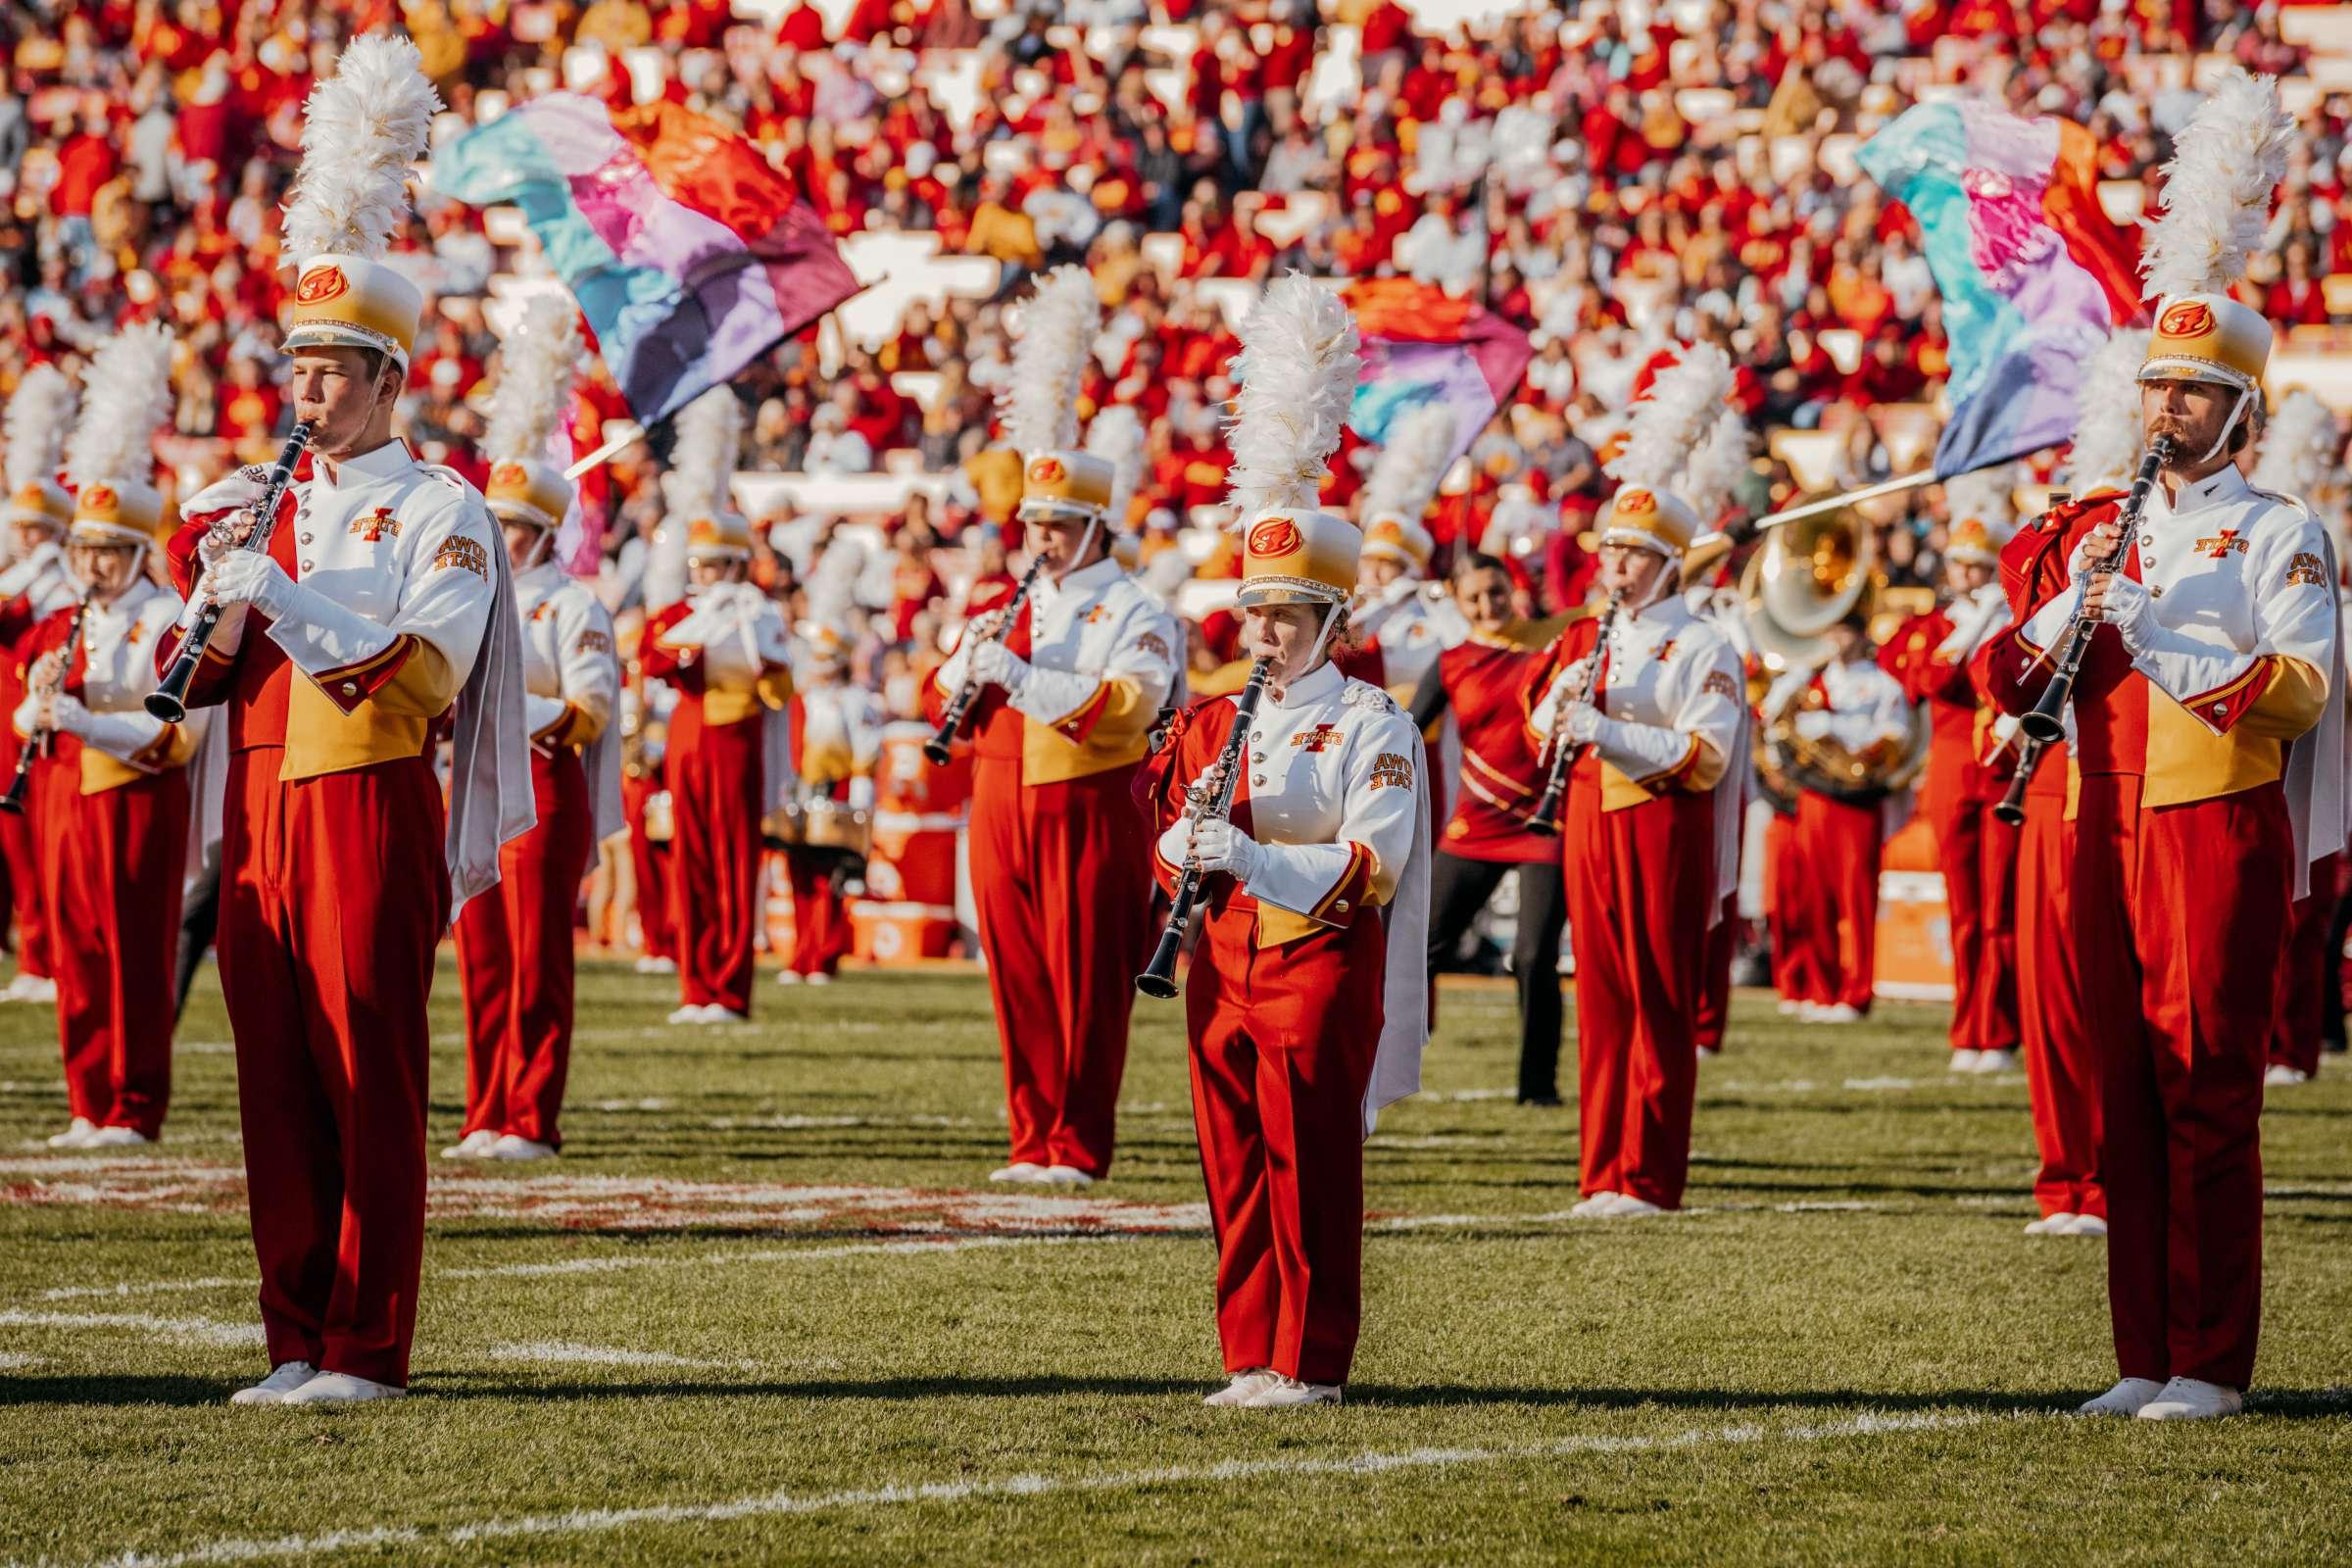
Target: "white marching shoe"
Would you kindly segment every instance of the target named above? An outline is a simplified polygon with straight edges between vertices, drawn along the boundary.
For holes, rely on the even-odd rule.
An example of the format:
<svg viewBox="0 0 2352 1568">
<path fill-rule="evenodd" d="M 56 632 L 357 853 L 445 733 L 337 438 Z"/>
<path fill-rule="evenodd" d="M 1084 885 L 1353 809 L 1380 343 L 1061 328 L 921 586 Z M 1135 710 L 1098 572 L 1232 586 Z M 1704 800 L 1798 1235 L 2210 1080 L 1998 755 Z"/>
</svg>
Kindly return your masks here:
<svg viewBox="0 0 2352 1568">
<path fill-rule="evenodd" d="M 1720 1056 L 1721 1053 L 1719 1049 L 1701 1046 L 1696 1049 L 1696 1058 L 1701 1061 L 1713 1060 Z"/>
<path fill-rule="evenodd" d="M 804 977 L 796 971 L 789 968 L 784 968 L 779 971 L 776 977 L 776 983 L 780 986 L 790 987 L 802 984 Z"/>
<path fill-rule="evenodd" d="M 1267 1368 L 1255 1368 L 1233 1374 L 1227 1387 L 1213 1392 L 1204 1397 L 1203 1404 L 1212 1407 L 1232 1407 L 1244 1405 L 1274 1383 L 1279 1375 Z"/>
<path fill-rule="evenodd" d="M 1242 1407 L 1252 1409 L 1286 1409 L 1317 1404 L 1340 1404 L 1343 1399 L 1343 1386 L 1310 1384 L 1272 1372 L 1268 1385 L 1240 1403 Z"/>
<path fill-rule="evenodd" d="M 830 985 L 833 981 L 833 976 L 821 970 L 809 974 L 806 977 L 808 985 L 819 987 Z"/>
<path fill-rule="evenodd" d="M 2072 1213 L 2060 1212 L 2043 1216 L 2028 1224 L 2024 1229 L 2025 1234 L 2031 1236 L 2072 1235 L 2072 1226 L 2081 1216 Z"/>
<path fill-rule="evenodd" d="M 2124 1378 L 2106 1393 L 2081 1405 L 2077 1413 L 2093 1416 L 2134 1417 L 2164 1391 L 2165 1386 L 2148 1379 Z"/>
<path fill-rule="evenodd" d="M 666 1022 L 674 1026 L 699 1024 L 705 1021 L 705 1008 L 700 1004 L 683 1004 L 667 1015 Z"/>
<path fill-rule="evenodd" d="M 20 972 L 1 995 L 5 1000 L 40 1004 L 53 1004 L 58 994 L 54 978 L 36 976 Z"/>
<path fill-rule="evenodd" d="M 2138 1419 L 2155 1421 L 2215 1419 L 2238 1415 L 2243 1409 L 2243 1396 L 2240 1391 L 2188 1378 L 2175 1377 L 2166 1384 L 2156 1397 L 2143 1403 L 2136 1412 Z"/>
<path fill-rule="evenodd" d="M 444 1159 L 480 1158 L 487 1157 L 490 1151 L 498 1141 L 500 1134 L 485 1128 L 466 1134 L 457 1144 L 441 1150 L 440 1157 Z"/>
<path fill-rule="evenodd" d="M 508 1134 L 497 1137 L 483 1157 L 496 1160 L 513 1161 L 538 1160 L 558 1157 L 559 1152 L 554 1146 L 522 1138 L 518 1135 Z"/>
<path fill-rule="evenodd" d="M 750 1020 L 748 1012 L 738 1012 L 716 1004 L 710 1004 L 703 1007 L 698 1021 L 705 1025 L 737 1025 L 748 1024 Z"/>
<path fill-rule="evenodd" d="M 641 975 L 669 975 L 676 973 L 676 965 L 673 959 L 656 956 L 646 956 L 636 960 L 634 967 L 635 972 Z"/>
<path fill-rule="evenodd" d="M 47 1147 L 55 1149 L 76 1149 L 88 1147 L 88 1141 L 100 1129 L 85 1117 L 74 1116 L 66 1132 L 49 1137 L 46 1141 Z"/>
<path fill-rule="evenodd" d="M 989 1175 L 988 1180 L 993 1183 L 1020 1185 L 1042 1185 L 1048 1181 L 1047 1167 L 1028 1161 L 1018 1161 L 994 1171 Z"/>
<path fill-rule="evenodd" d="M 378 1383 L 348 1374 L 322 1371 L 277 1400 L 280 1405 L 306 1405 L 359 1402 L 406 1397 L 408 1391 L 403 1387 Z"/>
<path fill-rule="evenodd" d="M 2067 1236 L 2105 1239 L 2109 1234 L 2109 1223 L 2100 1216 L 2089 1214 L 2076 1214 L 2062 1233 Z"/>
<path fill-rule="evenodd" d="M 1833 1004 L 1816 1006 L 1806 1015 L 1807 1021 L 1831 1024 L 1848 1024 L 1861 1021 L 1864 1016 L 1860 1009 L 1849 1004 L 1840 1003 Z"/>
<path fill-rule="evenodd" d="M 1040 1180 L 1045 1184 L 1059 1188 L 1079 1190 L 1091 1187 L 1099 1179 L 1090 1173 L 1076 1167 L 1058 1164 L 1047 1166 Z"/>
<path fill-rule="evenodd" d="M 1633 1218 L 1647 1217 L 1667 1212 L 1663 1207 L 1629 1194 L 1612 1195 L 1608 1203 L 1596 1211 L 1600 1218 Z"/>
<path fill-rule="evenodd" d="M 1976 1050 L 1956 1049 L 1949 1053 L 1948 1071 L 1957 1074 L 1970 1074 L 1979 1070 L 1979 1063 L 1984 1053 Z"/>
<path fill-rule="evenodd" d="M 1606 1210 L 1621 1195 L 1611 1191 L 1600 1191 L 1590 1195 L 1571 1207 L 1569 1213 L 1571 1218 L 1600 1218 Z"/>
<path fill-rule="evenodd" d="M 2308 1082 L 2311 1075 L 2300 1069 L 2284 1063 L 2274 1063 L 2265 1071 L 2264 1082 L 2266 1087 L 2295 1086 Z"/>
<path fill-rule="evenodd" d="M 1781 1015 L 1793 1017 L 1801 1014 L 1807 1004 L 1795 999 L 1789 998 L 1781 998 L 1777 1004 L 1777 1010 Z"/>
<path fill-rule="evenodd" d="M 92 1149 L 149 1147 L 154 1141 L 131 1127 L 110 1125 L 95 1129 L 78 1147 Z"/>
<path fill-rule="evenodd" d="M 228 1402 L 239 1405 L 267 1404 L 279 1402 L 286 1396 L 318 1375 L 318 1369 L 312 1363 L 297 1360 L 279 1364 L 261 1382 L 231 1394 Z"/>
<path fill-rule="evenodd" d="M 2001 1050 L 1984 1050 L 1979 1054 L 1973 1069 L 1977 1074 L 1993 1074 L 2015 1070 L 2020 1062 L 2015 1051 Z"/>
</svg>

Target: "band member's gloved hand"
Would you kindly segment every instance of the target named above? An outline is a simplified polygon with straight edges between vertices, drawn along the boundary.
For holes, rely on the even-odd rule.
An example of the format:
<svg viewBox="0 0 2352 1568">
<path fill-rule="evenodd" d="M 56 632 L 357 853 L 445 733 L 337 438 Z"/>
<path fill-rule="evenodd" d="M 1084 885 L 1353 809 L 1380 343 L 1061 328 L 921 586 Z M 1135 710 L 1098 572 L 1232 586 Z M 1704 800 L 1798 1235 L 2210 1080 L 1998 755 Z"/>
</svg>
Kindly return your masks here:
<svg viewBox="0 0 2352 1568">
<path fill-rule="evenodd" d="M 1200 826 L 1194 840 L 1194 860 L 1204 870 L 1228 872 L 1246 884 L 1255 874 L 1261 859 L 1260 848 L 1253 839 L 1224 818 L 1212 818 Z"/>
<path fill-rule="evenodd" d="M 1191 817 L 1180 817 L 1161 834 L 1155 846 L 1160 859 L 1169 865 L 1181 868 L 1187 864 L 1194 845 L 1194 831 Z M 24 727 L 21 721 L 20 730 Z"/>
<path fill-rule="evenodd" d="M 1832 713 L 1822 709 L 1798 713 L 1793 720 L 1793 727 L 1800 738 L 1816 741 L 1826 739 L 1833 733 L 1835 720 Z"/>
<path fill-rule="evenodd" d="M 1011 653 L 1000 640 L 981 644 L 974 650 L 971 666 L 973 678 L 984 684 L 992 684 L 1002 687 L 1009 694 L 1017 695 L 1025 683 L 1031 668 L 1027 661 Z"/>
<path fill-rule="evenodd" d="M 285 618 L 304 591 L 274 560 L 258 551 L 236 550 L 225 553 L 207 568 L 199 585 L 199 597 L 209 597 L 224 607 L 249 605 L 273 619 Z"/>
<path fill-rule="evenodd" d="M 1570 708 L 1565 727 L 1566 739 L 1573 745 L 1584 745 L 1596 740 L 1606 719 L 1591 705 L 1579 702 Z"/>
<path fill-rule="evenodd" d="M 86 734 L 89 726 L 89 711 L 80 701 L 69 693 L 60 691 L 48 698 L 49 710 L 48 717 L 49 727 L 57 731 L 80 737 Z"/>
<path fill-rule="evenodd" d="M 2070 559 L 2070 575 L 2081 576 L 2108 564 L 2122 537 L 2120 518 L 2111 517 L 2085 534 L 2076 547 Z"/>
<path fill-rule="evenodd" d="M 2094 579 L 2084 610 L 2089 617 L 2115 626 L 2127 649 L 2137 655 L 2147 651 L 2152 621 L 2152 598 L 2145 585 L 2118 573 L 2103 573 Z"/>
<path fill-rule="evenodd" d="M 11 600 L 26 592 L 37 578 L 52 565 L 62 561 L 62 548 L 54 541 L 44 541 L 28 555 L 0 573 L 0 601 Z"/>
<path fill-rule="evenodd" d="M 27 695 L 13 713 L 11 722 L 14 733 L 21 739 L 29 738 L 42 727 L 41 718 L 42 700 L 38 696 Z M 1180 831 L 1183 826 L 1181 822 L 1177 825 Z"/>
<path fill-rule="evenodd" d="M 535 739 L 552 726 L 561 723 L 569 711 L 569 706 L 561 699 L 526 693 L 524 699 L 524 710 L 526 733 Z"/>
</svg>

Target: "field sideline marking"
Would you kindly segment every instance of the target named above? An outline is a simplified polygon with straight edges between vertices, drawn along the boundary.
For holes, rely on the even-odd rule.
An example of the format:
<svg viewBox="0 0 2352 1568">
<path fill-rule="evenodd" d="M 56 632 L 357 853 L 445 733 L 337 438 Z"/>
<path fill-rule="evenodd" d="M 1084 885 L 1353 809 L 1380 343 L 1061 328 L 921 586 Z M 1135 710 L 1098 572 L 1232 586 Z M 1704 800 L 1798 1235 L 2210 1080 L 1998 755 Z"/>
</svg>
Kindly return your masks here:
<svg viewBox="0 0 2352 1568">
<path fill-rule="evenodd" d="M 489 1520 L 446 1529 L 385 1526 L 318 1535 L 213 1542 L 174 1553 L 127 1551 L 99 1560 L 92 1568 L 186 1568 L 397 1546 L 456 1546 L 495 1540 L 600 1534 L 642 1526 L 700 1524 L 858 1507 L 1137 1490 L 1290 1476 L 1360 1477 L 1478 1463 L 1554 1459 L 1586 1454 L 1667 1452 L 1717 1445 L 1804 1444 L 1855 1437 L 1944 1431 L 2001 1421 L 2040 1418 L 2047 1412 L 2023 1409 L 2011 1412 L 1932 1412 L 1886 1415 L 1867 1411 L 1846 1420 L 1775 1429 L 1752 1425 L 1695 1429 L 1660 1437 L 1592 1435 L 1534 1445 L 1479 1448 L 1427 1448 L 1328 1459 L 1276 1458 L 1084 1475 L 1020 1475 L 995 1481 L 915 1483 L 806 1495 L 778 1492 L 711 1502 L 580 1510 Z"/>
<path fill-rule="evenodd" d="M 265 1332 L 259 1323 L 230 1324 L 203 1318 L 166 1318 L 134 1313 L 83 1313 L 38 1312 L 11 1309 L 0 1311 L 0 1326 L 91 1330 L 96 1329 L 138 1329 L 162 1338 L 209 1346 L 241 1348 L 265 1344 Z"/>
</svg>

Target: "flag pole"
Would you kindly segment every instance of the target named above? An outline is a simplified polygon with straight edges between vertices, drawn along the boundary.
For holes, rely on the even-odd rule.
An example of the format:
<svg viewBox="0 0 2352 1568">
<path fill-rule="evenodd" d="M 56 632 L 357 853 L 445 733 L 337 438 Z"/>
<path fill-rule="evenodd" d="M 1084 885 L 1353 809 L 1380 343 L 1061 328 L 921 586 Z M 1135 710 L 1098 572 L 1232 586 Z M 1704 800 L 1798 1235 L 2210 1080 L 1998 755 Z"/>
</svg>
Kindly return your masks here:
<svg viewBox="0 0 2352 1568">
<path fill-rule="evenodd" d="M 620 433 L 574 463 L 564 470 L 564 476 L 566 481 L 575 481 L 581 476 L 646 436 L 645 428 L 634 421 L 622 421 Z"/>
<path fill-rule="evenodd" d="M 1838 495 L 1823 498 L 1756 519 L 1753 529 L 1760 532 L 1785 523 L 1838 510 L 1881 497 L 1922 487 L 1938 481 L 1939 476 L 1932 466 L 1895 478 Z"/>
</svg>

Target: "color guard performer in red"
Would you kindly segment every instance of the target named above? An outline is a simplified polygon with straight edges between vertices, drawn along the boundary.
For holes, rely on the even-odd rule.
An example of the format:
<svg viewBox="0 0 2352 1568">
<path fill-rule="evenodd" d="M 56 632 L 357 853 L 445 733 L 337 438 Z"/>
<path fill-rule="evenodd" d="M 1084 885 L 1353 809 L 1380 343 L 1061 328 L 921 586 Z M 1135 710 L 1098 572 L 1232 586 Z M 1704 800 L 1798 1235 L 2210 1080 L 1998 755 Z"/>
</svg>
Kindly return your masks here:
<svg viewBox="0 0 2352 1568">
<path fill-rule="evenodd" d="M 1571 623 L 1523 684 L 1519 703 L 1541 760 L 1569 766 L 1561 848 L 1576 958 L 1582 1180 L 1577 1218 L 1638 1218 L 1681 1207 L 1687 1177 L 1697 1066 L 1695 1030 L 1707 936 L 1737 879 L 1740 788 L 1729 768 L 1746 758 L 1746 710 L 1740 662 L 1728 639 L 1681 595 L 1680 564 L 1701 514 L 1672 489 L 1713 431 L 1735 384 L 1729 360 L 1710 344 L 1685 348 L 1634 410 L 1627 447 L 1608 466 L 1620 485 L 1600 528 L 1598 580 L 1609 601 L 1599 614 Z"/>
<path fill-rule="evenodd" d="M 854 945 L 842 883 L 854 857 L 863 855 L 866 846 L 855 828 L 861 817 L 870 823 L 885 714 L 873 697 L 848 680 L 850 646 L 838 629 L 807 621 L 799 629 L 805 653 L 804 672 L 789 708 L 792 771 L 800 792 L 802 835 L 783 849 L 793 901 L 793 946 L 777 977 L 780 984 L 828 985 Z"/>
<path fill-rule="evenodd" d="M 736 465 L 743 412 L 733 392 L 723 385 L 703 393 L 681 413 L 668 497 L 673 525 L 682 517 L 690 584 L 688 597 L 655 613 L 648 622 L 642 672 L 676 689 L 666 739 L 666 771 L 672 822 L 670 911 L 677 928 L 681 1005 L 668 1016 L 673 1025 L 746 1022 L 751 1010 L 762 855 L 760 824 L 786 781 L 780 729 L 768 721 L 791 698 L 789 636 L 779 607 L 748 579 L 752 538 L 747 520 L 729 509 L 728 483 Z"/>
<path fill-rule="evenodd" d="M 2110 1302 L 2121 1380 L 2084 1412 L 2183 1420 L 2235 1414 L 2254 1368 L 2260 1314 L 2262 1182 L 2259 1138 L 2266 1052 L 2291 901 L 2305 893 L 2310 866 L 2344 841 L 2343 656 L 2332 544 L 2300 503 L 2251 488 L 2233 466 L 2272 342 L 2269 323 L 2224 292 L 2245 270 L 2239 235 L 2258 235 L 2294 134 L 2272 84 L 2227 69 L 2180 137 L 2142 268 L 2160 306 L 2141 380 L 2148 435 L 2163 462 L 2131 549 L 2122 551 L 2122 508 L 2110 498 L 2068 506 L 2020 543 L 2019 624 L 1996 641 L 1986 668 L 1992 695 L 2012 712 L 2035 702 L 2078 603 L 2091 637 L 2073 694 L 2081 783 L 2073 913 L 2087 1018 L 2102 1047 Z"/>
<path fill-rule="evenodd" d="M 51 366 L 34 366 L 24 371 L 6 413 L 8 497 L 3 510 L 16 559 L 0 575 L 0 708 L 13 713 L 24 695 L 25 668 L 18 648 L 34 625 L 76 601 L 78 589 L 66 565 L 61 543 L 75 514 L 74 497 L 58 482 L 67 435 L 74 422 L 74 392 L 63 373 Z M 15 950 L 19 968 L 0 1000 L 49 1003 L 56 999 L 34 829 L 28 815 L 0 814 L 0 858 L 5 860 L 15 920 Z M 12 731 L 0 725 L 0 778 L 14 776 L 21 743 Z"/>
<path fill-rule="evenodd" d="M 22 645 L 32 665 L 28 694 L 15 710 L 13 732 L 37 751 L 29 782 L 43 903 L 70 938 L 54 945 L 58 1014 L 73 1124 L 51 1147 L 102 1149 L 150 1144 L 159 1137 L 170 1096 L 174 964 L 190 811 L 186 771 L 202 723 L 167 724 L 145 713 L 141 699 L 156 686 L 155 650 L 178 617 L 181 602 L 143 574 L 148 550 L 176 523 L 176 514 L 151 483 L 153 433 L 170 416 L 172 342 L 163 325 L 129 327 L 98 349 L 87 373 L 87 396 L 70 453 L 78 501 L 66 551 L 82 599 L 40 622 Z"/>
<path fill-rule="evenodd" d="M 969 681 L 980 690 L 970 720 L 976 755 L 968 846 L 978 926 L 1005 1064 L 1010 1159 L 992 1181 L 1084 1187 L 1109 1173 L 1136 972 L 1150 945 L 1150 833 L 1133 792 L 1152 727 L 1175 686 L 1183 643 L 1169 618 L 1110 556 L 1105 514 L 1115 478 L 1113 464 L 1076 449 L 1078 380 L 1100 312 L 1083 268 L 1054 270 L 1024 307 L 1004 411 L 1004 434 L 1023 455 L 1024 480 L 1019 512 L 1032 561 L 1029 597 L 1008 624 L 1001 611 L 975 618 L 924 693 L 935 724 Z"/>
<path fill-rule="evenodd" d="M 442 1157 L 527 1160 L 553 1157 L 562 1147 L 560 1116 L 570 1053 L 574 1006 L 574 912 L 599 841 L 619 826 L 618 749 L 607 740 L 619 681 L 611 617 L 595 595 L 554 559 L 553 546 L 572 497 L 572 484 L 544 461 L 550 434 L 570 413 L 572 370 L 584 349 L 569 301 L 540 295 L 527 303 L 515 331 L 505 341 L 483 447 L 492 464 L 486 502 L 502 528 L 522 634 L 525 729 L 528 737 L 536 825 L 502 851 L 500 887 L 468 905 L 455 929 L 468 1033 L 466 1107 L 461 1139 Z"/>
<path fill-rule="evenodd" d="M 1954 477 L 1945 485 L 1950 524 L 1944 554 L 1951 601 L 1900 626 L 1881 653 L 1880 662 L 1900 684 L 1909 702 L 1928 705 L 1932 737 L 1917 803 L 1935 834 L 1946 897 L 1954 987 L 1948 1065 L 1951 1071 L 1992 1073 L 2015 1067 L 2019 1035 L 2013 909 L 2017 832 L 2000 824 L 1990 811 L 2008 786 L 2005 773 L 1985 760 L 1992 711 L 1981 701 L 1968 662 L 2008 621 L 2007 602 L 1995 578 L 2001 551 L 2012 536 L 2014 470 L 2005 466 Z"/>
<path fill-rule="evenodd" d="M 1428 967 L 1435 972 L 1449 958 L 1507 872 L 1517 875 L 1517 923 L 1512 957 L 1521 1020 L 1517 1098 L 1523 1105 L 1560 1105 L 1557 1067 L 1563 1013 L 1558 959 L 1568 912 L 1557 839 L 1529 826 L 1544 788 L 1544 772 L 1528 743 L 1517 694 L 1544 651 L 1514 608 L 1511 577 L 1502 561 L 1473 554 L 1454 572 L 1455 603 L 1472 629 L 1466 640 L 1444 650 L 1416 695 L 1410 716 L 1423 732 L 1444 713 L 1452 714 L 1461 756 L 1451 818 L 1438 837 L 1433 861 Z"/>
<path fill-rule="evenodd" d="M 1235 697 L 1207 697 L 1177 715 L 1146 781 L 1158 825 L 1157 872 L 1171 890 L 1190 867 L 1205 875 L 1200 939 L 1185 989 L 1195 1115 L 1217 1248 L 1216 1319 L 1229 1385 L 1206 1398 L 1210 1405 L 1272 1409 L 1340 1402 L 1360 1328 L 1363 1144 L 1378 1108 L 1415 1090 L 1426 1030 L 1424 952 L 1429 850 L 1422 808 L 1420 733 L 1381 689 L 1342 676 L 1326 656 L 1357 578 L 1359 534 L 1344 517 L 1314 510 L 1317 471 L 1336 448 L 1354 381 L 1356 333 L 1338 298 L 1296 274 L 1279 280 L 1242 325 L 1233 496 L 1243 520 L 1243 643 L 1265 682 L 1246 731 Z M 1195 802 L 1213 795 L 1221 761 L 1232 768 L 1231 811 L 1217 816 Z"/>
<path fill-rule="evenodd" d="M 419 464 L 390 430 L 423 303 L 414 284 L 380 260 L 438 102 L 408 39 L 374 34 L 354 40 L 312 99 L 286 237 L 301 262 L 286 340 L 296 416 L 311 426 L 311 457 L 281 499 L 263 549 L 246 549 L 267 474 L 244 469 L 191 499 L 172 551 L 174 580 L 226 612 L 207 648 L 190 704 L 221 706 L 229 739 L 218 953 L 237 1053 L 243 1146 L 271 1374 L 231 1402 L 307 1404 L 394 1397 L 406 1392 L 422 1253 L 430 996 L 437 946 L 453 911 L 496 882 L 500 845 L 532 824 L 519 648 L 505 553 L 481 497 L 450 469 Z M 453 742 L 447 808 L 434 761 L 435 738 L 446 727 Z"/>
</svg>

